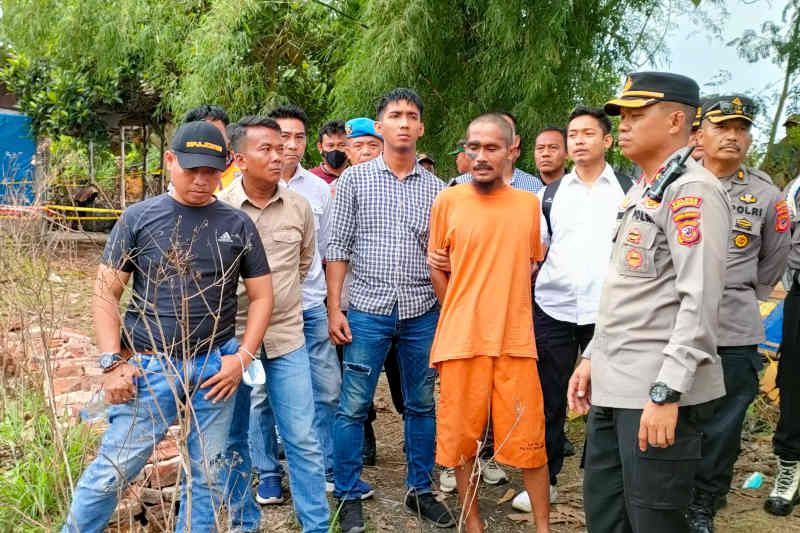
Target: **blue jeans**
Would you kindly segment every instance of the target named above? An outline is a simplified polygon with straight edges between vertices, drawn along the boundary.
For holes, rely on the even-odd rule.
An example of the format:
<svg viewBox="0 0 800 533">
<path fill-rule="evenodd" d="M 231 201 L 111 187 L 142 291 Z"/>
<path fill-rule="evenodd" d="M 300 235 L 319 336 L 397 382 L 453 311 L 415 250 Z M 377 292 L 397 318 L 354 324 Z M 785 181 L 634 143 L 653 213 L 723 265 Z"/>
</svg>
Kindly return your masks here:
<svg viewBox="0 0 800 533">
<path fill-rule="evenodd" d="M 434 395 L 435 370 L 429 367 L 429 354 L 437 324 L 439 312 L 437 306 L 420 316 L 400 321 L 396 305 L 389 316 L 367 313 L 352 308 L 347 312 L 353 340 L 344 349 L 342 390 L 334 427 L 335 460 L 334 464 L 335 496 L 342 499 L 354 499 L 358 497 L 356 486 L 362 471 L 363 428 L 383 364 L 392 342 L 396 342 L 404 401 L 404 433 L 407 467 L 407 487 L 419 493 L 431 492 L 431 478 L 434 462 L 435 416 Z"/>
<path fill-rule="evenodd" d="M 185 473 L 182 477 L 181 504 L 175 531 L 217 531 L 216 516 L 222 502 L 223 475 L 227 468 L 224 458 L 224 447 L 233 414 L 234 399 L 214 403 L 203 398 L 208 389 L 201 389 L 198 385 L 221 370 L 221 354 L 234 353 L 238 348 L 237 340 L 231 340 L 207 354 L 185 359 L 171 358 L 160 354 L 152 355 L 136 354 L 128 361 L 141 369 L 142 375 L 136 378 L 137 396 L 125 404 L 112 405 L 109 409 L 109 426 L 103 436 L 97 458 L 87 467 L 77 484 L 69 514 L 61 533 L 90 533 L 103 531 L 117 504 L 118 496 L 143 468 L 157 443 L 162 440 L 169 426 L 178 416 L 178 401 L 192 405 L 186 412 L 187 418 L 191 417 L 187 443 L 192 482 L 188 488 Z M 186 517 L 188 492 L 192 494 L 191 517 Z"/>
<path fill-rule="evenodd" d="M 334 345 L 330 342 L 328 331 L 327 309 L 324 305 L 320 305 L 303 311 L 305 341 L 309 356 L 315 408 L 314 427 L 321 444 L 324 456 L 326 474 L 332 473 L 334 460 L 333 429 L 335 416 L 339 403 L 339 397 L 341 386 L 341 370 Z"/>
<path fill-rule="evenodd" d="M 246 530 L 257 530 L 258 508 L 255 504 L 250 487 L 251 465 L 250 448 L 256 455 L 266 448 L 264 435 L 274 435 L 272 418 L 268 417 L 268 426 L 264 427 L 262 414 L 265 404 L 270 406 L 284 443 L 289 469 L 289 479 L 294 509 L 305 533 L 328 533 L 329 511 L 325 490 L 324 463 L 322 451 L 314 429 L 314 406 L 309 359 L 305 346 L 274 359 L 262 358 L 266 373 L 266 394 L 263 386 L 256 386 L 249 397 L 245 392 L 237 396 L 237 405 L 228 443 L 228 453 L 237 458 L 233 465 L 235 482 L 229 482 L 228 504 L 233 526 Z M 276 462 L 270 471 L 261 475 L 280 475 L 280 465 Z"/>
<path fill-rule="evenodd" d="M 326 476 L 333 473 L 333 428 L 336 411 L 338 407 L 341 384 L 341 371 L 335 348 L 329 339 L 326 307 L 321 305 L 303 311 L 305 341 L 310 363 L 315 412 L 314 427 L 323 451 Z M 282 476 L 283 470 L 278 460 L 278 447 L 274 427 L 274 417 L 266 390 L 262 389 L 252 392 L 253 416 L 251 420 L 251 434 L 257 427 L 262 429 L 258 432 L 256 444 L 251 451 L 253 465 L 260 478 L 271 476 Z"/>
</svg>

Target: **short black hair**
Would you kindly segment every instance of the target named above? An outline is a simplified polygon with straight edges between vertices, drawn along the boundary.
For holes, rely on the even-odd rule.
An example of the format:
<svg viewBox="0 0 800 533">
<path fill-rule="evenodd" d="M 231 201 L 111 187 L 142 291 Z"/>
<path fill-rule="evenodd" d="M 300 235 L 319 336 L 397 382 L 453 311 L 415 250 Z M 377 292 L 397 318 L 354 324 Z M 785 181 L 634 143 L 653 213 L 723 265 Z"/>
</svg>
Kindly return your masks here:
<svg viewBox="0 0 800 533">
<path fill-rule="evenodd" d="M 295 119 L 299 121 L 303 124 L 305 132 L 307 133 L 309 120 L 307 115 L 301 107 L 290 104 L 282 105 L 275 108 L 268 113 L 268 117 L 276 120 L 281 119 Z"/>
<path fill-rule="evenodd" d="M 321 128 L 318 135 L 318 143 L 322 144 L 323 136 L 326 135 L 346 135 L 346 130 L 344 121 L 338 120 L 333 120 L 325 123 Z"/>
<path fill-rule="evenodd" d="M 246 139 L 247 129 L 255 127 L 262 127 L 274 130 L 281 134 L 281 129 L 277 122 L 273 119 L 265 116 L 244 116 L 238 122 L 230 124 L 227 128 L 227 133 L 230 140 L 232 150 L 235 152 L 241 151 L 243 139 Z"/>
<path fill-rule="evenodd" d="M 376 116 L 379 121 L 383 113 L 388 105 L 393 102 L 404 101 L 411 103 L 418 108 L 420 116 L 421 117 L 423 113 L 423 104 L 421 99 L 417 93 L 412 89 L 399 87 L 392 90 L 382 96 L 378 101 L 376 105 Z"/>
<path fill-rule="evenodd" d="M 612 126 L 610 119 L 603 109 L 584 106 L 578 106 L 570 113 L 567 123 L 567 127 L 576 118 L 582 116 L 590 116 L 596 119 L 599 123 L 604 134 L 611 134 Z"/>
<path fill-rule="evenodd" d="M 192 109 L 186 113 L 182 122 L 185 123 L 197 121 L 221 121 L 226 127 L 231 123 L 228 115 L 222 106 L 212 105 L 202 105 Z"/>
<path fill-rule="evenodd" d="M 500 129 L 504 139 L 510 149 L 514 143 L 514 129 L 508 122 L 505 117 L 505 114 L 498 112 L 494 112 L 492 113 L 484 113 L 474 118 L 470 123 L 467 129 L 467 133 L 471 127 L 477 123 L 486 122 L 496 125 Z"/>
<path fill-rule="evenodd" d="M 565 150 L 566 150 L 567 140 L 566 130 L 561 127 L 553 125 L 546 125 L 538 131 L 534 139 L 538 139 L 539 136 L 543 133 L 551 131 L 559 133 L 562 137 Z"/>
</svg>

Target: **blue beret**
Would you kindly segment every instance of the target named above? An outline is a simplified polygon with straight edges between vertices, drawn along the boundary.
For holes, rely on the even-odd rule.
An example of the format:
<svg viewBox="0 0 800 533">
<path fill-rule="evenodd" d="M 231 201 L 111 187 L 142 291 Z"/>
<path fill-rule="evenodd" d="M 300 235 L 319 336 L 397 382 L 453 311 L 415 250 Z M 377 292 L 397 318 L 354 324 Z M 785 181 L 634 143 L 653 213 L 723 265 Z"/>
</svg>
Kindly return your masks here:
<svg viewBox="0 0 800 533">
<path fill-rule="evenodd" d="M 364 117 L 349 119 L 345 124 L 346 138 L 355 138 L 365 136 L 372 136 L 377 138 L 383 140 L 382 136 L 378 135 L 375 130 L 374 123 L 372 119 Z"/>
</svg>

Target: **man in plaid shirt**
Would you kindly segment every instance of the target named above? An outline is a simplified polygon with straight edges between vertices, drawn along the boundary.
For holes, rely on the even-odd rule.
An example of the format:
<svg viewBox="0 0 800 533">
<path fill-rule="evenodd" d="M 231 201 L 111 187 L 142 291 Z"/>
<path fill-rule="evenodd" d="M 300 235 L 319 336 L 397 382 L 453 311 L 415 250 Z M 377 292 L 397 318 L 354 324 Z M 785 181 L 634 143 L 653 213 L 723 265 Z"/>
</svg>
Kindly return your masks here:
<svg viewBox="0 0 800 533">
<path fill-rule="evenodd" d="M 425 132 L 422 120 L 423 103 L 413 90 L 397 88 L 383 96 L 377 104 L 376 132 L 384 138 L 384 153 L 374 160 L 348 169 L 339 179 L 332 214 L 331 232 L 327 254 L 329 333 L 334 344 L 344 344 L 344 369 L 341 395 L 334 428 L 335 468 L 335 496 L 341 500 L 339 519 L 343 533 L 355 533 L 365 531 L 358 486 L 362 466 L 363 426 L 386 355 L 392 342 L 396 341 L 404 396 L 405 449 L 408 466 L 406 508 L 440 527 L 452 527 L 455 523 L 447 508 L 435 500 L 431 492 L 431 478 L 434 462 L 435 410 L 433 393 L 435 373 L 429 365 L 429 353 L 436 328 L 439 310 L 426 262 L 430 211 L 433 201 L 444 184 L 415 161 L 416 141 Z M 347 318 L 340 310 L 341 290 L 348 262 L 352 263 L 353 278 Z"/>
</svg>

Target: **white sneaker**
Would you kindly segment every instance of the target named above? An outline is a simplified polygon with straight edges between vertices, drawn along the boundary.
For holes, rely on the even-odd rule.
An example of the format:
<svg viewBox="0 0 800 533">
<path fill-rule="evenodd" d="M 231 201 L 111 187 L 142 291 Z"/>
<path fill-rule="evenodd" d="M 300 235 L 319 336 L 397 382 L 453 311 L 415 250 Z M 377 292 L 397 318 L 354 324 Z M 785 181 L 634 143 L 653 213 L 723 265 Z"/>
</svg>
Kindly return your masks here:
<svg viewBox="0 0 800 533">
<path fill-rule="evenodd" d="M 532 508 L 529 496 L 527 491 L 521 491 L 512 501 L 512 508 L 524 512 L 528 513 L 532 512 Z M 549 498 L 551 504 L 555 503 L 558 495 L 557 488 L 555 485 L 549 485 Z"/>
<path fill-rule="evenodd" d="M 523 512 L 528 513 L 532 512 L 532 508 L 529 496 L 527 491 L 522 491 L 513 498 L 512 503 L 512 508 L 519 511 Z"/>
<path fill-rule="evenodd" d="M 441 491 L 446 493 L 450 493 L 456 490 L 457 486 L 454 468 L 442 468 L 440 473 L 439 482 L 440 483 L 439 487 Z"/>
<path fill-rule="evenodd" d="M 481 472 L 483 481 L 488 484 L 495 485 L 503 483 L 508 481 L 508 477 L 502 468 L 496 463 L 494 459 L 485 460 L 481 459 Z"/>
</svg>

